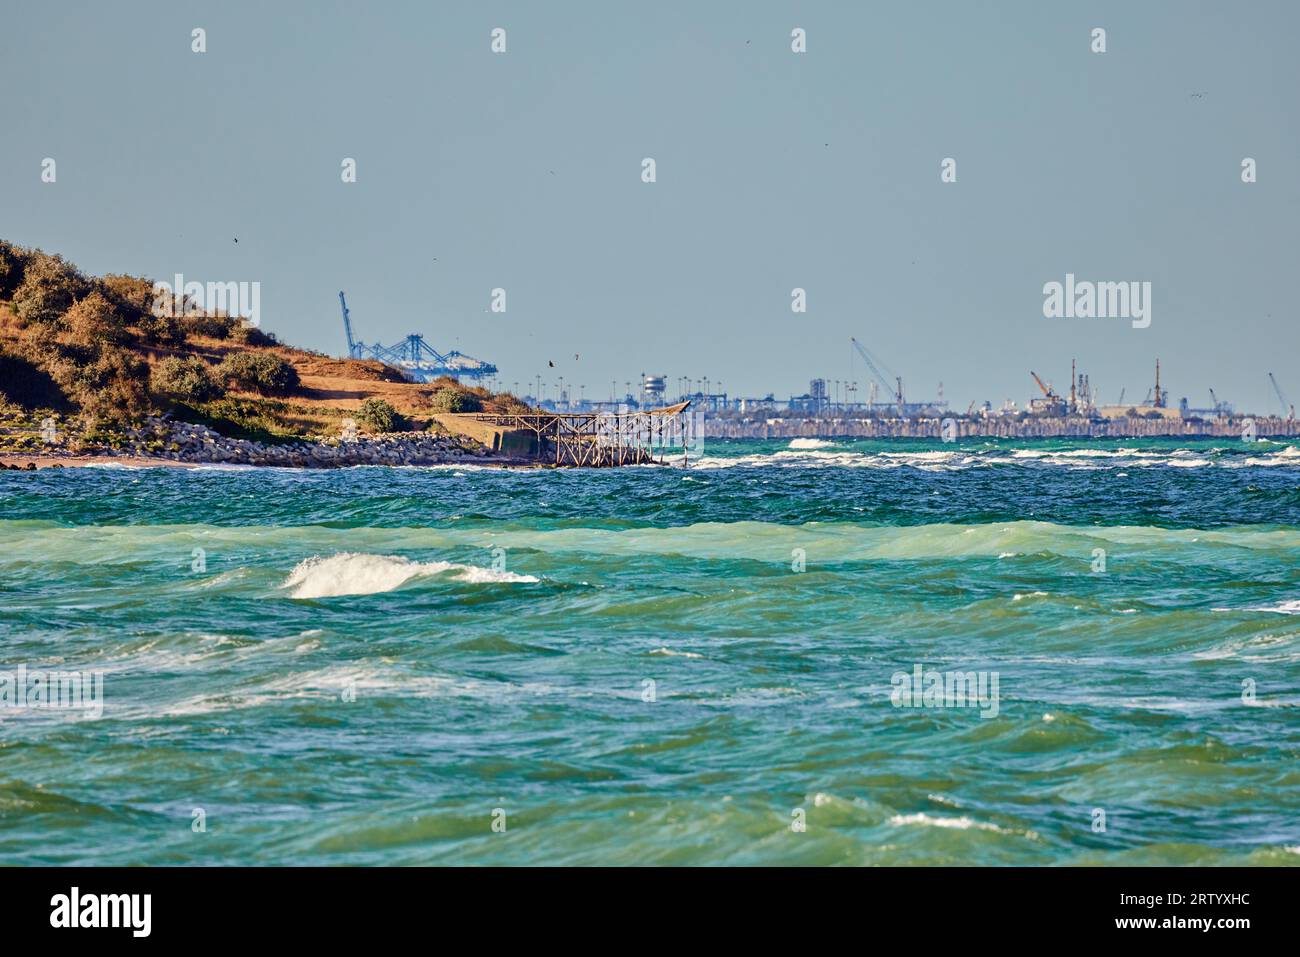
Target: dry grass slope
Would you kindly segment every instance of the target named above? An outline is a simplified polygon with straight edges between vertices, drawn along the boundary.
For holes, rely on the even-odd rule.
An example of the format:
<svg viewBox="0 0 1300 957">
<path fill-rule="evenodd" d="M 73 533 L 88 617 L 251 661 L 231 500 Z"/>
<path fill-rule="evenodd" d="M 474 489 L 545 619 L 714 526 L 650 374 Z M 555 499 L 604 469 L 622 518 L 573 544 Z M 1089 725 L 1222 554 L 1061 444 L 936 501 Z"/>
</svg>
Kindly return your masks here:
<svg viewBox="0 0 1300 957">
<path fill-rule="evenodd" d="M 35 414 L 52 411 L 77 418 L 84 429 L 109 429 L 138 421 L 146 415 L 166 412 L 182 420 L 204 423 L 227 435 L 271 441 L 338 435 L 344 418 L 355 418 L 369 399 L 384 402 L 397 414 L 393 419 L 373 413 L 383 407 L 371 402 L 358 424 L 365 433 L 369 423 L 400 422 L 404 428 L 442 430 L 433 417 L 453 406 L 463 410 L 508 411 L 528 408 L 516 398 L 443 378 L 431 383 L 408 383 L 399 371 L 372 360 L 337 359 L 291 347 L 231 316 L 198 314 L 184 301 L 178 317 L 155 316 L 153 284 L 145 278 L 124 276 L 88 277 L 58 256 L 0 241 L 0 403 Z"/>
</svg>

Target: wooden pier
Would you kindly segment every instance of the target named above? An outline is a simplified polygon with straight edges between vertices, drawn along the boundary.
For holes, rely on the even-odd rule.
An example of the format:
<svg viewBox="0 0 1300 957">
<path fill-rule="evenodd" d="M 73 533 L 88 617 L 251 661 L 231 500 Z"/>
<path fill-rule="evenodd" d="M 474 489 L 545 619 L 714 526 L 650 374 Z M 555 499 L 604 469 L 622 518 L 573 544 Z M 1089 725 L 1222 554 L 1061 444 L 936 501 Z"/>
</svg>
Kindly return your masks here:
<svg viewBox="0 0 1300 957">
<path fill-rule="evenodd" d="M 648 464 L 686 464 L 690 450 L 702 440 L 702 424 L 697 416 L 687 415 L 689 401 L 661 408 L 633 411 L 568 413 L 539 411 L 516 413 L 462 413 L 438 415 L 437 419 L 448 428 L 469 435 L 499 453 L 530 458 L 559 467 L 607 467 Z"/>
</svg>

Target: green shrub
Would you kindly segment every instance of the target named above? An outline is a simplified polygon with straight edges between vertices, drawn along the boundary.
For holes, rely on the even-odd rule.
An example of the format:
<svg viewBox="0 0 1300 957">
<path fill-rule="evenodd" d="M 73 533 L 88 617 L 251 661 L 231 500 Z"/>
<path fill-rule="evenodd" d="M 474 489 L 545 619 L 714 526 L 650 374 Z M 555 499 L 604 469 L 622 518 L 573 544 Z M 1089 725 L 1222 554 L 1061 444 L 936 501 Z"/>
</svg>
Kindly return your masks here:
<svg viewBox="0 0 1300 957">
<path fill-rule="evenodd" d="M 217 373 L 223 382 L 234 382 L 238 388 L 266 395 L 285 395 L 296 389 L 300 384 L 298 374 L 291 364 L 270 353 L 264 352 L 237 352 L 229 354 L 218 368 Z"/>
<path fill-rule="evenodd" d="M 388 433 L 400 430 L 405 424 L 403 419 L 392 405 L 384 400 L 375 398 L 371 398 L 364 401 L 355 415 L 356 421 L 372 432 L 379 433 Z"/>
<path fill-rule="evenodd" d="M 187 340 L 185 327 L 179 319 L 167 315 L 157 316 L 150 314 L 146 314 L 138 320 L 137 326 L 144 341 L 151 344 L 170 346 L 180 346 L 185 344 Z"/>
<path fill-rule="evenodd" d="M 148 365 L 126 349 L 105 345 L 87 358 L 74 347 L 65 348 L 63 356 L 48 367 L 52 376 L 85 413 L 100 421 L 119 423 L 138 419 L 151 409 L 147 387 Z"/>
<path fill-rule="evenodd" d="M 196 420 L 214 429 L 224 436 L 268 443 L 297 441 L 299 437 L 279 417 L 286 411 L 283 403 L 267 400 L 251 400 L 227 397 L 190 407 L 190 413 L 184 417 L 190 421 Z"/>
<path fill-rule="evenodd" d="M 534 411 L 531 407 L 516 396 L 510 393 L 501 393 L 496 398 L 496 408 L 507 413 L 516 414 L 526 414 Z"/>
<path fill-rule="evenodd" d="M 246 320 L 240 319 L 230 329 L 227 336 L 230 341 L 251 346 L 263 347 L 277 345 L 278 341 L 274 335 L 263 331 Z"/>
<path fill-rule="evenodd" d="M 76 302 L 63 314 L 60 323 L 74 342 L 88 346 L 95 346 L 100 343 L 121 344 L 129 339 L 124 318 L 107 298 L 97 290 Z"/>
<path fill-rule="evenodd" d="M 26 323 L 52 323 L 71 307 L 74 301 L 86 293 L 88 285 L 75 268 L 60 257 L 37 251 L 31 254 L 24 268 L 22 281 L 13 292 L 12 300 L 18 317 Z"/>
<path fill-rule="evenodd" d="M 452 388 L 443 388 L 433 394 L 430 403 L 432 410 L 439 413 L 464 413 L 481 411 L 482 403 L 479 397 L 471 393 Z"/>
<path fill-rule="evenodd" d="M 10 298 L 23 280 L 24 269 L 27 258 L 26 251 L 0 239 L 0 298 Z"/>
<path fill-rule="evenodd" d="M 123 275 L 109 274 L 99 280 L 97 284 L 99 290 L 112 304 L 128 325 L 139 326 L 147 319 L 152 317 L 154 298 L 153 284 L 143 278 Z"/>
<path fill-rule="evenodd" d="M 196 357 L 167 357 L 154 366 L 151 376 L 151 386 L 156 393 L 167 395 L 188 402 L 204 402 L 219 398 L 224 395 L 225 390 L 206 362 Z"/>
<path fill-rule="evenodd" d="M 232 331 L 240 324 L 236 318 L 220 314 L 198 314 L 185 316 L 182 321 L 189 334 L 204 336 L 221 340 L 231 338 Z"/>
</svg>

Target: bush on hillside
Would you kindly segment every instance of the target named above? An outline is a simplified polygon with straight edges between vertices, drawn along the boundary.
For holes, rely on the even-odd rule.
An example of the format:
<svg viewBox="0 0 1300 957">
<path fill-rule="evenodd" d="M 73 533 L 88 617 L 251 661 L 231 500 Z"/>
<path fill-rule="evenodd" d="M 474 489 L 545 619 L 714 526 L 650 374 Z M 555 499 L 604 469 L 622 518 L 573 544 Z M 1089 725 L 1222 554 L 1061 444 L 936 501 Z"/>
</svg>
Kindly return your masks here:
<svg viewBox="0 0 1300 957">
<path fill-rule="evenodd" d="M 437 413 L 465 413 L 482 411 L 482 400 L 474 394 L 453 388 L 443 388 L 433 394 L 430 401 L 431 408 Z"/>
<path fill-rule="evenodd" d="M 87 346 L 94 346 L 99 343 L 122 344 L 129 339 L 124 318 L 107 298 L 97 290 L 76 302 L 64 313 L 60 323 L 75 343 Z"/>
<path fill-rule="evenodd" d="M 99 289 L 113 305 L 128 325 L 139 326 L 147 319 L 152 317 L 155 296 L 152 283 L 143 278 L 124 275 L 109 274 L 99 280 L 97 284 Z"/>
<path fill-rule="evenodd" d="M 405 424 L 403 419 L 392 405 L 384 400 L 375 398 L 371 398 L 364 401 L 355 415 L 356 421 L 372 432 L 379 433 L 387 433 L 397 431 Z"/>
<path fill-rule="evenodd" d="M 224 382 L 234 382 L 236 387 L 266 395 L 287 395 L 300 385 L 298 374 L 291 364 L 270 353 L 264 352 L 235 352 L 227 356 L 217 369 L 218 376 Z"/>
<path fill-rule="evenodd" d="M 501 411 L 506 413 L 517 414 L 525 414 L 533 411 L 532 407 L 511 393 L 500 393 L 495 398 L 495 407 Z"/>
<path fill-rule="evenodd" d="M 8 299 L 22 282 L 24 269 L 27 257 L 26 251 L 0 239 L 0 298 Z"/>
<path fill-rule="evenodd" d="M 233 330 L 239 323 L 236 318 L 222 314 L 198 314 L 185 316 L 181 321 L 189 334 L 203 336 L 221 340 L 229 339 Z"/>
<path fill-rule="evenodd" d="M 155 345 L 172 346 L 180 346 L 185 344 L 187 340 L 185 327 L 179 319 L 169 316 L 158 316 L 147 314 L 137 322 L 137 327 L 143 340 L 147 343 Z"/>
<path fill-rule="evenodd" d="M 188 419 L 196 419 L 219 432 L 224 436 L 262 442 L 289 442 L 300 438 L 293 424 L 283 418 L 285 411 L 284 403 L 264 399 L 252 400 L 227 397 L 192 407 Z"/>
<path fill-rule="evenodd" d="M 153 369 L 151 375 L 151 386 L 155 392 L 188 402 L 205 402 L 222 397 L 225 393 L 225 389 L 214 374 L 208 364 L 198 357 L 168 357 L 159 362 Z"/>
<path fill-rule="evenodd" d="M 227 333 L 230 341 L 246 345 L 260 347 L 277 345 L 279 340 L 272 334 L 264 332 L 246 319 L 238 319 Z"/>
<path fill-rule="evenodd" d="M 31 253 L 24 267 L 22 283 L 13 291 L 12 300 L 17 316 L 26 323 L 53 323 L 72 306 L 73 302 L 87 292 L 87 284 L 76 268 L 59 257 L 36 251 Z"/>
<path fill-rule="evenodd" d="M 151 404 L 147 388 L 148 366 L 134 354 L 121 348 L 105 345 L 98 349 L 75 346 L 64 346 L 57 355 L 46 362 L 45 368 L 62 389 L 83 411 L 98 421 L 121 423 L 138 419 L 150 410 Z"/>
</svg>

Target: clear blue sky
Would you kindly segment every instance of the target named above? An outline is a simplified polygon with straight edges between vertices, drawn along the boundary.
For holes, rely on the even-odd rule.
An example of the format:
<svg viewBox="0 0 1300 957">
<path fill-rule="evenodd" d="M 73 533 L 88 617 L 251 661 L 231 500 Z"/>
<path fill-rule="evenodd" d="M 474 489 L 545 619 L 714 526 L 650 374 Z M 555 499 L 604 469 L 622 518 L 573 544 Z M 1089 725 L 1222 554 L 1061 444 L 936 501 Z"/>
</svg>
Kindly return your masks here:
<svg viewBox="0 0 1300 957">
<path fill-rule="evenodd" d="M 912 397 L 928 397 L 941 379 L 951 403 L 1031 395 L 1030 368 L 1064 388 L 1073 355 L 1107 401 L 1144 396 L 1159 354 L 1170 395 L 1208 404 L 1207 384 L 1240 407 L 1266 408 L 1269 370 L 1300 400 L 1295 288 L 1299 186 L 1300 3 L 990 3 L 471 3 L 65 2 L 7 3 L 0 32 L 0 237 L 62 253 L 88 271 L 261 282 L 263 325 L 291 343 L 339 354 L 344 346 L 336 292 L 345 289 L 362 337 L 390 341 L 412 331 L 498 364 L 504 384 L 563 376 L 597 398 L 642 372 L 718 380 L 731 394 L 802 393 L 811 377 L 849 378 L 849 335 L 856 335 L 906 377 Z M 1083 279 L 1152 281 L 1153 324 L 1143 331 L 1117 320 L 1046 320 L 1041 286 L 1070 272 Z M 807 29 L 808 53 L 790 53 L 790 29 Z M 1106 28 L 1108 53 L 1090 53 L 1090 29 Z M 507 289 L 508 312 L 487 311 L 492 288 Z M 358 160 L 358 183 L 339 181 L 343 156 Z M 808 313 L 790 313 L 790 290 L 807 289 Z M 958 182 L 940 184 L 939 162 L 956 158 Z M 208 53 L 190 52 L 191 28 L 206 28 Z M 505 27 L 509 52 L 493 55 L 488 34 Z M 57 184 L 40 183 L 42 158 L 57 159 Z M 1240 161 L 1257 159 L 1259 182 L 1241 183 Z M 641 183 L 641 158 L 657 160 L 658 183 Z"/>
</svg>

